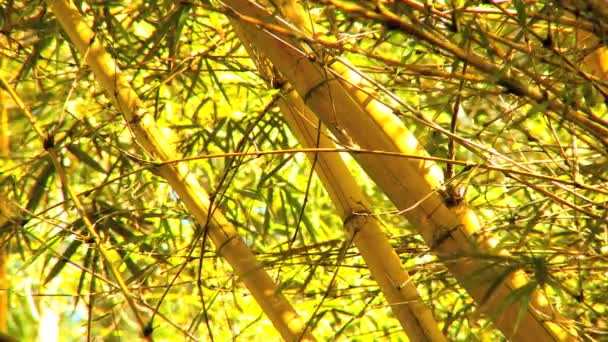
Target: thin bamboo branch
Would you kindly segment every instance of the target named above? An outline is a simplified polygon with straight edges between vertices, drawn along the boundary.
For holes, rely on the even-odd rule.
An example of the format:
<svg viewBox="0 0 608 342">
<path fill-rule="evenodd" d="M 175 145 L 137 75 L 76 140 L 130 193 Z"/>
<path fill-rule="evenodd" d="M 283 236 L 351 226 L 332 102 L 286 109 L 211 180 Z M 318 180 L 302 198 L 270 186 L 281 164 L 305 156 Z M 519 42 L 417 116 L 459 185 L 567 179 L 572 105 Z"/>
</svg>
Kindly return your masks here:
<svg viewBox="0 0 608 342">
<path fill-rule="evenodd" d="M 595 187 L 574 181 L 541 174 L 529 171 L 524 171 L 512 168 L 519 164 L 510 163 L 499 165 L 490 164 L 448 159 L 430 156 L 426 156 L 387 151 L 375 150 L 370 150 L 359 148 L 322 148 L 307 148 L 279 149 L 267 151 L 241 152 L 229 152 L 225 153 L 200 155 L 172 160 L 168 160 L 158 164 L 170 164 L 196 160 L 215 159 L 231 157 L 258 156 L 303 153 L 339 153 L 366 154 L 380 156 L 387 156 L 415 160 L 428 161 L 436 163 L 460 165 L 468 169 L 480 169 L 499 172 L 508 175 L 517 175 L 539 180 L 545 180 L 599 193 L 608 195 L 608 191 L 600 187 Z M 146 166 L 131 172 L 132 174 L 140 172 L 151 166 Z M 124 178 L 123 175 L 105 182 L 104 184 L 109 184 L 119 178 Z M 103 185 L 93 188 L 95 189 L 103 187 Z"/>
<path fill-rule="evenodd" d="M 184 165 L 168 164 L 158 164 L 158 170 L 160 175 L 167 180 L 194 218 L 207 232 L 218 250 L 219 254 L 227 260 L 252 294 L 284 339 L 292 341 L 298 339 L 313 340 L 312 334 L 304 330 L 305 325 L 270 277 L 256 260 L 254 255 L 238 235 L 235 229 L 217 209 L 210 215 L 210 202 L 206 193 L 198 183 L 193 175 Z M 112 58 L 105 50 L 76 8 L 64 0 L 53 1 L 49 0 L 57 19 L 72 42 L 91 68 L 97 80 L 115 106 L 124 116 L 125 120 L 137 141 L 150 156 L 152 163 L 165 161 L 176 155 L 165 142 L 164 136 L 157 127 L 153 117 L 144 107 L 137 95 L 121 72 Z"/>
<path fill-rule="evenodd" d="M 500 278 L 506 270 L 483 261 L 474 256 L 492 251 L 492 245 L 477 235 L 480 224 L 475 214 L 466 205 L 448 206 L 446 200 L 438 194 L 442 187 L 442 171 L 432 162 L 398 160 L 389 158 L 354 154 L 355 158 L 417 229 L 433 251 L 445 261 L 448 268 L 478 303 L 481 311 L 487 313 L 508 338 L 520 341 L 574 340 L 558 315 L 539 291 L 535 291 L 529 306 L 516 301 L 507 302 L 513 291 L 527 284 L 529 280 L 521 270 Z M 379 102 L 362 89 L 366 82 L 342 63 L 335 60 L 327 62 L 289 36 L 280 35 L 243 22 L 252 42 L 257 50 L 266 56 L 294 87 L 313 111 L 317 114 L 337 138 L 345 145 L 377 150 L 398 151 L 409 154 L 427 155 L 414 136 L 408 131 L 388 107 Z M 270 16 L 263 8 L 246 0 L 227 0 L 231 15 L 238 19 L 242 15 L 267 23 Z M 497 285 L 495 279 L 505 279 Z"/>
</svg>

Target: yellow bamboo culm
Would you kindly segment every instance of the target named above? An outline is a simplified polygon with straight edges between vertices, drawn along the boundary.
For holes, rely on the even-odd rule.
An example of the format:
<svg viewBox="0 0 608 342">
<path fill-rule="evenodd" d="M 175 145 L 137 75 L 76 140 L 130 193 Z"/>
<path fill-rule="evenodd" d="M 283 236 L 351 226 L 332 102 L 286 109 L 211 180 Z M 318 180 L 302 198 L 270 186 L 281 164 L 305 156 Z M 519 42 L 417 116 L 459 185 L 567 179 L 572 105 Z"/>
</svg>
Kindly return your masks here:
<svg viewBox="0 0 608 342">
<path fill-rule="evenodd" d="M 479 304 L 480 311 L 486 313 L 507 338 L 518 341 L 558 341 L 577 340 L 571 333 L 569 323 L 559 316 L 539 291 L 535 291 L 530 304 L 526 309 L 520 301 L 507 301 L 513 291 L 529 281 L 521 271 L 510 274 L 499 285 L 493 284 L 505 270 L 484 262 L 476 256 L 492 248 L 473 234 L 479 230 L 480 223 L 473 211 L 466 207 L 449 208 L 438 192 L 443 180 L 438 166 L 429 161 L 354 153 L 353 156 L 418 231 L 434 252 L 445 261 L 448 268 L 461 284 Z M 343 145 L 370 150 L 400 152 L 406 154 L 427 155 L 416 139 L 395 116 L 390 108 L 376 100 L 369 91 L 365 81 L 354 68 L 338 60 L 317 62 L 309 49 L 290 36 L 266 30 L 262 26 L 270 24 L 280 25 L 263 7 L 246 0 L 226 0 L 225 3 L 247 31 L 250 42 L 260 54 L 264 55 L 294 88 L 305 101 L 306 105 L 316 114 Z"/>
<path fill-rule="evenodd" d="M 360 252 L 397 318 L 407 334 L 410 341 L 448 341 L 441 332 L 430 310 L 421 299 L 412 280 L 402 267 L 399 257 L 392 248 L 377 219 L 369 214 L 371 210 L 367 199 L 339 155 L 323 153 L 317 156 L 317 172 L 344 222 L 346 231 L 353 237 L 353 242 Z M 289 92 L 279 106 L 294 134 L 307 147 L 314 147 L 316 143 L 316 130 L 307 122 L 313 122 L 316 118 L 304 104 L 301 98 L 294 92 Z M 317 147 L 335 147 L 334 143 L 322 133 Z"/>
<path fill-rule="evenodd" d="M 354 244 L 358 248 L 370 271 L 390 305 L 396 317 L 411 341 L 446 341 L 435 320 L 431 311 L 422 301 L 412 280 L 402 266 L 399 257 L 392 248 L 389 241 L 383 232 L 377 219 L 369 214 L 371 212 L 368 200 L 341 158 L 338 154 L 321 153 L 316 155 L 315 169 L 345 225 L 345 230 L 353 239 Z M 297 139 L 306 148 L 336 148 L 335 143 L 328 138 L 328 133 L 325 128 L 315 127 L 316 117 L 304 103 L 303 99 L 286 83 L 278 102 L 281 112 Z M 257 63 L 259 69 L 267 80 L 278 80 L 282 76 L 272 73 L 272 68 L 264 56 L 256 55 L 248 37 L 248 32 L 242 29 L 238 22 L 232 21 L 233 27 L 247 50 Z M 307 155 L 311 160 L 315 158 L 314 152 Z M 323 130 L 319 136 L 317 129 Z"/>
<path fill-rule="evenodd" d="M 313 336 L 305 330 L 305 324 L 264 269 L 256 260 L 255 256 L 238 235 L 235 229 L 219 210 L 213 210 L 213 216 L 208 220 L 208 216 L 210 204 L 208 196 L 186 166 L 169 163 L 158 166 L 160 175 L 168 182 L 200 226 L 208 229 L 208 233 L 215 246 L 219 248 L 218 253 L 230 264 L 284 339 L 288 341 L 307 340 L 314 340 Z M 111 57 L 105 50 L 76 8 L 65 0 L 48 1 L 62 27 L 81 55 L 86 57 L 86 62 L 92 70 L 101 87 L 111 100 L 116 109 L 122 113 L 136 140 L 152 158 L 152 162 L 160 162 L 177 159 L 175 152 L 168 147 L 163 135 L 157 127 L 153 117 L 143 106 L 140 100 Z"/>
</svg>

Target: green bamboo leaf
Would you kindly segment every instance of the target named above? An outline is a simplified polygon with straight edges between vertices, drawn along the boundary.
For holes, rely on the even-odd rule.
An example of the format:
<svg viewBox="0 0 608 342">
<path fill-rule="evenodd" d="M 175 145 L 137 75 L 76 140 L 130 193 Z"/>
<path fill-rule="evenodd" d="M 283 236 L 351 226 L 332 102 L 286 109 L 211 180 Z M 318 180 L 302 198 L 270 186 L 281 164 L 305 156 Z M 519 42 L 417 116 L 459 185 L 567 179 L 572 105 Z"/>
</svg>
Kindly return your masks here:
<svg viewBox="0 0 608 342">
<path fill-rule="evenodd" d="M 535 281 L 541 286 L 547 283 L 547 282 L 550 277 L 546 263 L 545 257 L 540 256 L 532 258 L 532 262 L 534 274 Z"/>
<path fill-rule="evenodd" d="M 106 173 L 107 171 L 94 159 L 90 155 L 90 154 L 82 150 L 78 145 L 74 144 L 68 144 L 67 148 L 77 159 L 86 165 L 101 173 Z"/>
<path fill-rule="evenodd" d="M 263 215 L 263 222 L 262 227 L 263 235 L 264 237 L 270 232 L 271 222 L 272 224 L 273 215 L 271 214 L 274 192 L 274 187 L 269 187 L 267 192 L 265 196 L 265 205 Z"/>
<path fill-rule="evenodd" d="M 226 92 L 222 83 L 217 76 L 216 72 L 214 70 L 209 62 L 209 60 L 205 59 L 205 64 L 207 71 L 208 71 L 212 81 L 217 86 L 224 98 L 228 104 L 228 105 L 232 105 L 229 97 Z"/>
<path fill-rule="evenodd" d="M 71 258 L 78 249 L 83 242 L 79 240 L 73 240 L 64 251 L 59 258 L 59 260 L 55 263 L 42 283 L 43 285 L 48 283 L 56 277 L 61 271 L 67 262 L 71 261 Z"/>
<path fill-rule="evenodd" d="M 96 248 L 87 248 L 86 251 L 83 262 L 83 270 L 81 271 L 77 286 L 76 285 L 77 293 L 84 293 L 84 285 L 86 277 L 89 273 L 85 270 L 92 269 L 94 256 L 94 253 L 96 253 Z M 75 296 L 74 304 L 73 307 L 73 311 L 76 311 L 77 307 L 80 300 L 80 296 Z M 95 277 L 91 276 L 92 283 L 94 278 Z"/>
<path fill-rule="evenodd" d="M 229 119 L 225 117 L 224 118 L 220 118 L 214 122 L 210 132 L 207 135 L 206 139 L 204 139 L 204 143 L 201 151 L 209 152 L 209 144 L 215 143 L 219 141 L 218 135 L 222 135 L 224 127 L 229 123 Z"/>
<path fill-rule="evenodd" d="M 54 174 L 55 168 L 48 158 L 44 158 L 42 162 L 44 166 L 43 168 L 31 189 L 31 190 L 28 196 L 29 199 L 26 205 L 26 209 L 30 212 L 35 212 L 42 198 L 48 191 L 47 187 L 47 183 L 50 177 Z"/>
<path fill-rule="evenodd" d="M 22 270 L 27 268 L 31 266 L 31 264 L 35 262 L 39 257 L 47 255 L 48 251 L 53 250 L 53 245 L 58 242 L 61 242 L 61 238 L 60 234 L 56 234 L 49 238 L 44 241 L 41 241 L 41 246 L 35 250 L 33 250 L 31 255 L 27 258 L 23 264 L 19 269 Z"/>
<path fill-rule="evenodd" d="M 32 53 L 28 55 L 28 57 L 22 65 L 21 69 L 17 77 L 18 80 L 24 80 L 36 67 L 39 63 L 39 59 L 43 58 L 42 53 L 50 46 L 53 41 L 52 34 L 46 34 L 38 36 L 39 40 L 36 42 L 32 50 Z"/>
<path fill-rule="evenodd" d="M 499 286 L 504 283 L 508 276 L 515 272 L 519 269 L 519 265 L 515 264 L 512 264 L 500 270 L 502 271 L 494 277 L 492 282 L 486 291 L 480 303 L 485 303 Z"/>
<path fill-rule="evenodd" d="M 289 155 L 279 160 L 279 163 L 269 171 L 264 170 L 260 179 L 258 183 L 258 190 L 263 186 L 267 186 L 266 183 L 273 182 L 278 182 L 273 178 L 277 177 L 282 181 L 286 181 L 279 176 L 278 176 L 278 172 L 286 166 L 289 162 L 293 160 L 293 155 Z"/>
<path fill-rule="evenodd" d="M 512 291 L 498 307 L 496 312 L 500 312 L 509 306 L 517 302 L 519 305 L 519 309 L 517 319 L 513 328 L 513 332 L 517 331 L 522 320 L 526 315 L 529 305 L 533 297 L 535 291 L 538 287 L 538 285 L 535 281 L 531 281 L 526 284 Z"/>
<path fill-rule="evenodd" d="M 118 242 L 118 241 L 113 234 L 110 234 L 110 239 L 117 253 L 118 253 L 132 275 L 130 279 L 131 281 L 140 278 L 142 274 L 141 268 L 134 262 L 130 256 L 130 254 L 125 247 L 126 247 L 127 243 L 125 242 Z"/>
<path fill-rule="evenodd" d="M 520 26 L 521 27 L 525 30 L 527 26 L 527 24 L 526 5 L 524 1 L 522 0 L 514 0 L 513 3 L 514 3 L 517 14 L 517 19 Z"/>
</svg>

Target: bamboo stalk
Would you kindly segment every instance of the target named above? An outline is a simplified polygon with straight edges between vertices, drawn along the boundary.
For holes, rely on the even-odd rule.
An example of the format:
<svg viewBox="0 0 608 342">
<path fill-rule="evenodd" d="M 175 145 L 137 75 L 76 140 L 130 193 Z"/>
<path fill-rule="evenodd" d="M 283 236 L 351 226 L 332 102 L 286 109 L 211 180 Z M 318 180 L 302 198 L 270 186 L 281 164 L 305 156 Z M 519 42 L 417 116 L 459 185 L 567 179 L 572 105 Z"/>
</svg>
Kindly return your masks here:
<svg viewBox="0 0 608 342">
<path fill-rule="evenodd" d="M 312 334 L 304 330 L 305 326 L 301 319 L 260 264 L 256 260 L 254 255 L 238 235 L 235 229 L 218 210 L 213 210 L 213 214 L 209 218 L 210 202 L 206 193 L 185 165 L 159 164 L 158 169 L 161 176 L 167 180 L 196 221 L 206 229 L 219 254 L 227 260 L 244 283 L 268 317 L 285 340 L 313 340 Z M 157 127 L 153 117 L 143 106 L 140 100 L 109 54 L 105 50 L 76 8 L 64 0 L 53 1 L 48 0 L 60 24 L 81 55 L 85 58 L 100 85 L 115 106 L 124 116 L 125 120 L 137 141 L 151 157 L 153 163 L 175 159 L 175 152 L 167 146 L 163 135 Z"/>
<path fill-rule="evenodd" d="M 397 318 L 407 334 L 410 341 L 447 341 L 439 329 L 431 311 L 422 301 L 413 282 L 406 271 L 402 268 L 400 260 L 383 232 L 377 219 L 370 215 L 369 202 L 357 184 L 339 155 L 326 153 L 318 155 L 316 170 L 344 222 L 346 232 L 354 237 L 353 241 L 369 268 L 370 272 L 382 291 Z M 305 105 L 295 91 L 290 91 L 279 104 L 281 110 L 293 133 L 305 147 L 315 147 L 316 131 L 308 122 L 315 122 L 316 118 Z M 334 143 L 321 133 L 318 147 L 335 147 Z M 313 154 L 309 154 L 309 158 L 314 158 Z"/>
<path fill-rule="evenodd" d="M 424 303 L 408 273 L 403 268 L 399 257 L 392 248 L 388 239 L 383 232 L 377 219 L 371 215 L 369 201 L 346 166 L 338 153 L 321 153 L 316 155 L 315 169 L 344 223 L 344 228 L 351 237 L 369 268 L 370 272 L 375 279 L 410 341 L 448 341 L 439 329 L 431 311 Z M 327 130 L 323 127 L 314 127 L 318 119 L 304 103 L 302 99 L 288 84 L 284 84 L 278 104 L 284 117 L 300 144 L 307 148 L 336 148 L 335 143 L 329 139 Z M 244 44 L 250 55 L 254 56 L 259 69 L 267 80 L 278 80 L 281 76 L 264 67 L 268 63 L 263 56 L 256 55 L 250 45 L 247 32 L 237 22 L 232 21 L 233 27 Z M 293 15 L 298 16 L 297 7 L 291 6 Z M 315 158 L 315 153 L 306 154 L 312 162 Z M 321 135 L 317 134 L 317 129 L 322 129 Z"/>
<path fill-rule="evenodd" d="M 575 340 L 566 326 L 552 322 L 562 320 L 537 289 L 529 306 L 517 301 L 507 301 L 512 292 L 529 282 L 523 271 L 511 273 L 498 284 L 494 284 L 506 270 L 478 259 L 476 255 L 491 250 L 492 246 L 474 236 L 481 226 L 474 212 L 465 206 L 450 209 L 438 193 L 442 186 L 443 176 L 439 167 L 430 161 L 401 159 L 374 155 L 353 154 L 356 159 L 370 176 L 416 228 L 433 251 L 446 262 L 446 266 L 478 303 L 481 311 L 486 313 L 507 338 L 519 341 Z M 230 7 L 229 15 L 241 21 L 257 51 L 265 55 L 284 77 L 290 82 L 307 104 L 322 120 L 343 145 L 375 150 L 396 151 L 408 154 L 428 155 L 415 138 L 388 107 L 378 101 L 361 87 L 366 83 L 360 78 L 351 80 L 357 73 L 350 73 L 351 68 L 337 61 L 330 66 L 292 37 L 262 28 L 268 23 L 277 24 L 263 8 L 246 0 L 225 0 L 226 5 Z"/>
</svg>

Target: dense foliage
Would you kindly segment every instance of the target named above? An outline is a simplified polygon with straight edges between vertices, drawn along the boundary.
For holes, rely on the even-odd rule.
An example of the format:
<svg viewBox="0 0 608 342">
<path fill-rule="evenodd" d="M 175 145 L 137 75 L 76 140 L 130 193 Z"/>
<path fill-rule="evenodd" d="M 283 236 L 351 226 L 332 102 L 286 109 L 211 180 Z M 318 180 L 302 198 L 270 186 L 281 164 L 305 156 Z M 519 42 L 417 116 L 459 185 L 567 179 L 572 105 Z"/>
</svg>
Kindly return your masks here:
<svg viewBox="0 0 608 342">
<path fill-rule="evenodd" d="M 317 31 L 303 41 L 327 57 L 345 57 L 367 74 L 378 87 L 378 96 L 390 104 L 431 155 L 439 158 L 449 184 L 464 190 L 466 201 L 483 220 L 483 232 L 511 255 L 494 261 L 525 270 L 584 340 L 603 339 L 608 335 L 608 172 L 608 126 L 605 48 L 608 20 L 590 4 L 544 1 L 389 1 L 381 12 L 372 1 L 301 1 Z M 116 267 L 127 282 L 139 310 L 150 320 L 154 339 L 252 339 L 279 335 L 206 236 L 205 228 L 196 223 L 130 132 L 119 109 L 111 103 L 43 1 L 7 1 L 0 5 L 0 70 L 36 118 L 47 139 L 41 140 L 19 107 L 3 89 L 0 102 L 8 124 L 2 133 L 11 143 L 0 164 L 3 223 L 0 242 L 9 253 L 9 333 L 26 341 L 38 335 L 38 323 L 55 315 L 63 341 L 98 336 L 111 340 L 136 336 L 140 333 L 108 265 Z M 276 107 L 278 92 L 267 84 L 230 25 L 226 14 L 235 16 L 219 2 L 140 1 L 136 2 L 75 2 L 165 133 L 166 142 L 177 149 L 176 162 L 185 164 L 210 194 L 213 209 L 224 213 L 319 339 L 406 339 L 360 256 L 345 233 L 325 190 Z M 373 208 L 416 286 L 450 340 L 493 340 L 503 335 L 477 310 L 473 301 L 359 166 L 345 154 L 350 169 L 373 202 Z M 72 188 L 77 193 L 103 242 L 92 238 L 43 144 L 52 140 Z M 95 246 L 105 244 L 111 258 L 102 257 Z M 428 120 L 441 125 L 443 133 L 427 124 Z M 259 156 L 258 151 L 281 151 L 285 152 Z M 515 294 L 511 300 L 526 300 L 525 295 Z M 279 14 L 270 2 L 266 7 Z"/>
</svg>

